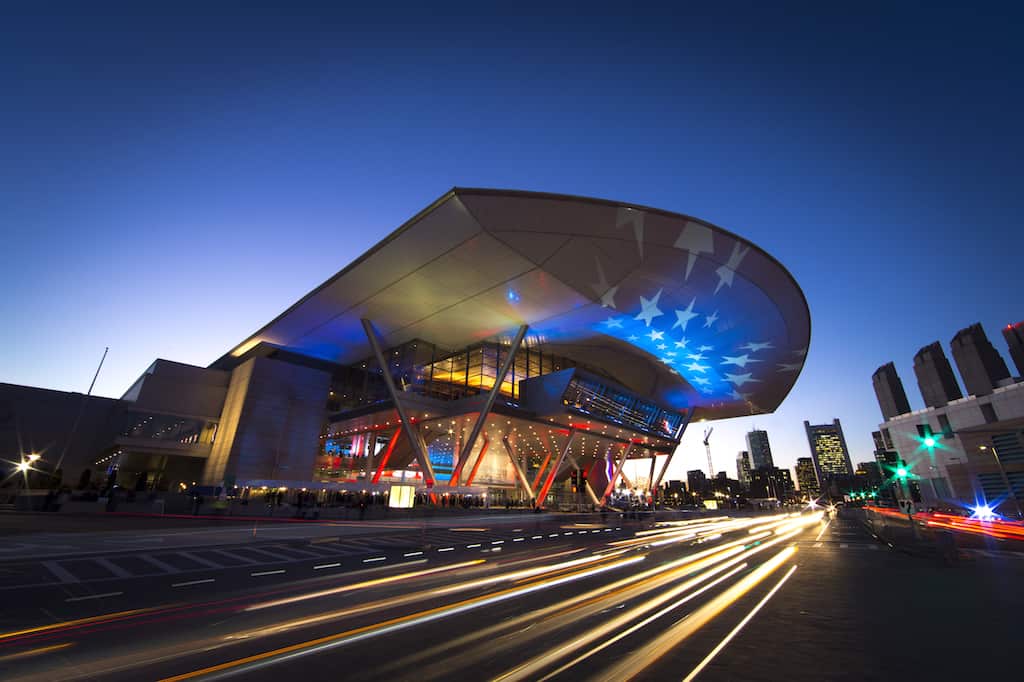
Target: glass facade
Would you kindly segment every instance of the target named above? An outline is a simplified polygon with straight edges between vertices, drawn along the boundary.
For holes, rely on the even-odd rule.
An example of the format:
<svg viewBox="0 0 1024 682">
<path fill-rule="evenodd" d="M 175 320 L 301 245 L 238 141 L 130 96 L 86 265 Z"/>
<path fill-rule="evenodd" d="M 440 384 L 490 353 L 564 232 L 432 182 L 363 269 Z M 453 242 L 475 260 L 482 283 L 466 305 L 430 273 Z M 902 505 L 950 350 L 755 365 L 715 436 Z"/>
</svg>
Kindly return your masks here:
<svg viewBox="0 0 1024 682">
<path fill-rule="evenodd" d="M 562 398 L 563 404 L 572 411 L 639 431 L 678 440 L 685 423 L 685 413 L 667 410 L 627 392 L 577 374 L 570 382 Z"/>
<path fill-rule="evenodd" d="M 395 383 L 399 389 L 443 400 L 458 400 L 493 388 L 502 363 L 506 361 L 509 345 L 496 341 L 487 341 L 454 351 L 442 349 L 433 344 L 418 339 L 384 351 Z M 329 412 L 346 411 L 377 404 L 388 400 L 386 387 L 376 360 L 369 359 L 340 369 L 334 374 L 328 405 Z M 577 366 L 575 362 L 544 351 L 542 347 L 524 342 L 520 347 L 501 387 L 501 394 L 516 401 L 519 397 L 519 384 L 521 380 Z"/>
<path fill-rule="evenodd" d="M 123 413 L 119 433 L 121 437 L 175 442 L 183 444 L 212 444 L 216 438 L 217 423 L 197 418 L 158 414 L 153 414 L 135 411 L 127 411 Z"/>
</svg>

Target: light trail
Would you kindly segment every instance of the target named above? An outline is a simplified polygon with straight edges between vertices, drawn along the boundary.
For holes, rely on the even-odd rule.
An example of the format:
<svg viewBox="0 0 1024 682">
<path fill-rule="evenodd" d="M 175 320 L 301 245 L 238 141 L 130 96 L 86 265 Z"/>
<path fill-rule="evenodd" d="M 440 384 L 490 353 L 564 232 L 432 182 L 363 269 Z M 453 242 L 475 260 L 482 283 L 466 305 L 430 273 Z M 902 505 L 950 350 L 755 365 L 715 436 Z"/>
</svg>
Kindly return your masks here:
<svg viewBox="0 0 1024 682">
<path fill-rule="evenodd" d="M 161 680 L 161 682 L 177 682 L 202 676 L 212 675 L 211 679 L 218 679 L 293 659 L 297 657 L 320 652 L 383 634 L 397 631 L 524 595 L 643 561 L 645 557 L 639 556 L 589 568 L 564 576 L 517 587 L 443 606 L 311 640 L 212 666 Z"/>
<path fill-rule="evenodd" d="M 783 577 L 758 603 L 744 618 L 684 679 L 683 682 L 691 682 L 725 647 L 761 609 L 775 594 L 792 575 L 796 570 L 798 566 L 794 565 L 790 569 Z"/>
<path fill-rule="evenodd" d="M 776 545 L 786 541 L 789 537 L 779 537 L 749 548 L 737 547 L 722 556 L 711 555 L 690 570 L 697 570 L 711 566 L 723 560 L 728 559 L 720 565 L 705 571 L 681 585 L 662 593 L 638 606 L 600 624 L 575 638 L 572 642 L 554 647 L 507 672 L 496 679 L 503 680 L 532 680 L 544 668 L 603 637 L 607 636 L 637 618 L 682 594 L 711 577 L 746 560 L 750 556 L 766 550 Z M 692 599 L 696 595 L 689 595 L 656 614 L 655 618 L 665 614 Z M 581 661 L 588 658 L 589 653 L 577 659 Z M 630 628 L 627 633 L 633 632 L 636 628 Z M 730 544 L 737 545 L 742 540 Z"/>
<path fill-rule="evenodd" d="M 730 588 L 648 643 L 618 661 L 614 666 L 602 672 L 601 679 L 618 680 L 631 680 L 653 664 L 670 650 L 688 638 L 779 568 L 796 552 L 796 546 L 789 546 L 761 565 Z"/>
<path fill-rule="evenodd" d="M 404 580 L 408 580 L 428 575 L 432 575 L 484 563 L 483 559 L 469 561 L 428 569 L 379 578 L 329 589 L 312 592 L 251 605 L 245 608 L 244 611 L 252 611 L 285 605 L 307 600 L 384 585 Z M 426 560 L 420 560 L 420 562 L 425 563 Z"/>
<path fill-rule="evenodd" d="M 544 682 L 556 676 L 617 642 L 644 627 L 663 615 L 668 613 L 732 577 L 747 567 L 747 563 L 742 563 L 732 569 L 701 588 L 614 636 L 589 651 L 539 679 L 538 682 Z"/>
</svg>

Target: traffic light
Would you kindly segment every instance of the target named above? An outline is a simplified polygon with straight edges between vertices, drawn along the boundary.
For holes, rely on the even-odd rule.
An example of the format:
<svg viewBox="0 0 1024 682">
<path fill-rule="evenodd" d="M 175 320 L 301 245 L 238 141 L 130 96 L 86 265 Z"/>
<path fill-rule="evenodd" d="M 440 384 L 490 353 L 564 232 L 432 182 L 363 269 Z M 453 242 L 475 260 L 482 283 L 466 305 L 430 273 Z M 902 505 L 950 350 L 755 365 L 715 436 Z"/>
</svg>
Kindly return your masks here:
<svg viewBox="0 0 1024 682">
<path fill-rule="evenodd" d="M 908 471 L 905 467 L 901 466 L 901 467 L 897 468 L 895 473 L 898 478 L 902 480 L 906 479 L 908 475 Z"/>
</svg>

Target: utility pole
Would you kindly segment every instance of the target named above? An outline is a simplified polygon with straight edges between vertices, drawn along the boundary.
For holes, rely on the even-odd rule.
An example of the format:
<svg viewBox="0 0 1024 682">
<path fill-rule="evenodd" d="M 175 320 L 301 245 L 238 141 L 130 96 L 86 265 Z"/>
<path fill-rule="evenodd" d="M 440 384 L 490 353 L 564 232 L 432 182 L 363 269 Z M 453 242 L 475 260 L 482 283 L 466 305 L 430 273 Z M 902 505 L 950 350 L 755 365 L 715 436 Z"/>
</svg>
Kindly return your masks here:
<svg viewBox="0 0 1024 682">
<path fill-rule="evenodd" d="M 69 433 L 68 437 L 61 454 L 54 468 L 54 472 L 60 469 L 69 447 L 74 438 L 82 416 L 87 401 L 93 389 L 101 369 L 110 348 L 106 346 L 91 383 L 86 394 L 82 398 L 76 418 Z"/>
</svg>

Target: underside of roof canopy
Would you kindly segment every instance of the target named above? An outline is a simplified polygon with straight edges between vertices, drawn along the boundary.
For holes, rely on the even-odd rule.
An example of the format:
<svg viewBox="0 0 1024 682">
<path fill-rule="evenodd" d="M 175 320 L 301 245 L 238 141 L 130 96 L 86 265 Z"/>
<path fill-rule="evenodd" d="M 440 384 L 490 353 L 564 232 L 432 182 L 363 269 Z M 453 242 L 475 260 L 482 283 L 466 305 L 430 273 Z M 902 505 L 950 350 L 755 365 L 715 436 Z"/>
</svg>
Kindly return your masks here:
<svg viewBox="0 0 1024 682">
<path fill-rule="evenodd" d="M 489 338 L 510 337 L 522 323 L 530 327 L 527 343 L 605 371 L 626 387 L 668 406 L 696 408 L 698 416 L 711 419 L 772 412 L 782 402 L 802 369 L 810 337 L 810 316 L 804 295 L 788 271 L 764 251 L 730 232 L 688 216 L 617 202 L 532 192 L 454 188 L 211 366 L 229 368 L 260 342 L 339 364 L 355 363 L 372 354 L 360 320 L 371 319 L 387 347 L 419 338 L 453 350 Z"/>
</svg>

